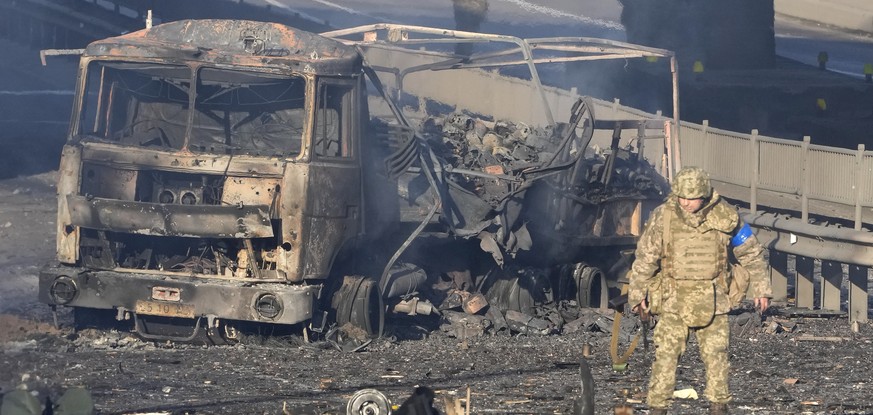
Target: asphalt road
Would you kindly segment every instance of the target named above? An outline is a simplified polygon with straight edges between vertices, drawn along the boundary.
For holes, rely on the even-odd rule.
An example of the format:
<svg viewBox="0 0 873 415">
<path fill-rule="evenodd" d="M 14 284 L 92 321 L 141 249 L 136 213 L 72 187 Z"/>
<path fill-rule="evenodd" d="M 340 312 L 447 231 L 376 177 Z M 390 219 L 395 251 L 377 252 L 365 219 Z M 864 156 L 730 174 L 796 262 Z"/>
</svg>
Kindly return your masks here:
<svg viewBox="0 0 873 415">
<path fill-rule="evenodd" d="M 572 36 L 586 36 L 625 40 L 624 29 L 620 22 L 621 4 L 616 0 L 490 0 L 486 18 L 480 31 L 524 37 Z M 794 8 L 800 3 L 777 3 L 778 12 L 775 24 L 777 54 L 809 65 L 818 66 L 818 52 L 825 51 L 829 56 L 828 69 L 856 77 L 863 77 L 864 64 L 873 63 L 873 34 L 851 33 L 811 21 L 792 18 Z M 391 0 L 258 0 L 288 12 L 297 13 L 339 28 L 386 22 L 450 28 L 456 27 L 451 0 L 419 2 L 412 8 L 407 3 Z M 802 5 L 806 7 L 822 0 L 805 0 Z M 801 14 L 809 19 L 810 13 Z M 830 7 L 824 2 L 821 7 Z"/>
<path fill-rule="evenodd" d="M 485 32 L 529 37 L 550 36 L 593 36 L 620 39 L 624 38 L 623 28 L 619 22 L 621 7 L 618 0 L 490 0 L 487 15 L 481 30 Z M 386 22 L 449 28 L 455 28 L 452 0 L 426 2 L 417 2 L 414 7 L 409 7 L 408 3 L 391 0 L 259 0 L 278 8 L 327 22 L 334 27 L 347 27 Z"/>
<path fill-rule="evenodd" d="M 818 66 L 818 55 L 822 50 L 828 54 L 827 68 L 830 70 L 855 77 L 863 78 L 864 64 L 873 64 L 873 34 L 869 35 L 845 32 L 809 22 L 800 21 L 780 16 L 776 22 L 776 49 L 778 55 L 814 66 Z"/>
</svg>

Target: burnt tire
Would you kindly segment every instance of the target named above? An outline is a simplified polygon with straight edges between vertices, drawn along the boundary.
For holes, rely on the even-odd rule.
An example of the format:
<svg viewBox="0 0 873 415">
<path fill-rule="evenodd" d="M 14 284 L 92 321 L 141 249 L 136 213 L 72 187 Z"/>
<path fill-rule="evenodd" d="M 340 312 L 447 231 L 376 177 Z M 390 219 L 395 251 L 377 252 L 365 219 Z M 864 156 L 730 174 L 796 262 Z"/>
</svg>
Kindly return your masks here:
<svg viewBox="0 0 873 415">
<path fill-rule="evenodd" d="M 553 301 L 551 294 L 551 283 L 548 275 L 537 272 L 525 272 L 525 269 L 509 271 L 495 268 L 487 275 L 480 288 L 480 292 L 484 294 L 489 304 L 503 311 L 511 310 L 533 315 L 535 307 Z"/>
<path fill-rule="evenodd" d="M 345 276 L 341 287 L 337 290 L 332 299 L 332 309 L 334 310 L 336 322 L 339 327 L 349 324 L 364 331 L 368 337 L 373 338 L 381 337 L 384 330 L 384 305 L 381 292 L 378 284 L 375 280 L 361 276 Z"/>
<path fill-rule="evenodd" d="M 557 287 L 557 298 L 561 300 L 575 300 L 579 308 L 606 308 L 610 297 L 608 284 L 606 276 L 602 269 L 585 263 L 577 263 L 575 264 L 562 266 L 559 271 Z"/>
<path fill-rule="evenodd" d="M 582 264 L 578 264 L 573 273 L 573 280 L 576 286 L 576 300 L 579 307 L 606 309 L 609 298 L 609 292 L 606 277 L 603 271 L 599 268 Z"/>
</svg>

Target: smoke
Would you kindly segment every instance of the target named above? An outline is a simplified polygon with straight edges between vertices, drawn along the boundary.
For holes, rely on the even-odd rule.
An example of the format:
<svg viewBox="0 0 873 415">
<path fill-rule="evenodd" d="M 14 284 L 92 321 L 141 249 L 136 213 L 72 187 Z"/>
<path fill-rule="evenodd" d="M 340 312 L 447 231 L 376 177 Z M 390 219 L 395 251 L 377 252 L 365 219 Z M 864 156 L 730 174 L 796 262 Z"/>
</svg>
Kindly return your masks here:
<svg viewBox="0 0 873 415">
<path fill-rule="evenodd" d="M 49 66 L 41 66 L 38 50 L 33 47 L 52 46 L 47 44 L 32 45 L 17 38 L 10 33 L 0 33 L 7 36 L 7 40 L 0 40 L 0 47 L 4 52 L 4 59 L 0 64 L 0 147 L 0 179 L 45 172 L 57 168 L 69 121 L 73 94 L 72 88 L 75 84 L 76 65 L 74 59 L 59 57 L 49 58 Z"/>
<path fill-rule="evenodd" d="M 773 0 L 725 0 L 716 2 L 689 0 L 619 0 L 622 6 L 621 19 L 628 42 L 674 51 L 678 60 L 681 81 L 692 80 L 692 69 L 695 62 L 700 61 L 707 72 L 729 69 L 751 69 L 768 67 L 776 57 L 773 30 Z M 571 69 L 566 75 L 567 86 L 576 86 L 581 93 L 609 100 L 620 97 L 621 103 L 650 112 L 662 111 L 666 116 L 672 113 L 669 59 L 651 60 L 634 59 L 569 65 Z M 683 107 L 690 110 L 682 114 L 689 117 L 697 108 L 688 100 L 690 92 L 686 89 L 683 93 Z"/>
<path fill-rule="evenodd" d="M 488 0 L 453 0 L 453 6 L 456 29 L 461 31 L 476 32 L 480 31 L 481 25 L 484 21 L 488 10 Z M 462 56 L 471 56 L 473 45 L 469 43 L 456 44 L 455 51 L 456 54 Z"/>
<path fill-rule="evenodd" d="M 689 68 L 693 62 L 700 61 L 708 69 L 742 69 L 763 68 L 771 65 L 775 56 L 775 45 L 773 24 L 774 12 L 773 0 L 726 0 L 715 2 L 705 2 L 690 0 L 667 0 L 663 1 L 639 0 L 619 0 L 623 6 L 621 21 L 625 25 L 628 42 L 675 51 L 679 60 Z"/>
</svg>

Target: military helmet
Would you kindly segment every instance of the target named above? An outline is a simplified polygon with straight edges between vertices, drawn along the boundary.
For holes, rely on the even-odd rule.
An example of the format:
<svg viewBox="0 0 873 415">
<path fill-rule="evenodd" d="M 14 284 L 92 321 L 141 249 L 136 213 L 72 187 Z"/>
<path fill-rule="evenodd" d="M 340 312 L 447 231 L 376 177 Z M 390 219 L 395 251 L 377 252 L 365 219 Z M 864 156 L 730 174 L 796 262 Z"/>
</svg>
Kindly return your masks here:
<svg viewBox="0 0 873 415">
<path fill-rule="evenodd" d="M 702 169 L 697 167 L 685 167 L 678 172 L 675 176 L 672 185 L 672 191 L 679 197 L 685 199 L 694 199 L 707 198 L 712 195 L 712 188 L 708 173 Z"/>
</svg>

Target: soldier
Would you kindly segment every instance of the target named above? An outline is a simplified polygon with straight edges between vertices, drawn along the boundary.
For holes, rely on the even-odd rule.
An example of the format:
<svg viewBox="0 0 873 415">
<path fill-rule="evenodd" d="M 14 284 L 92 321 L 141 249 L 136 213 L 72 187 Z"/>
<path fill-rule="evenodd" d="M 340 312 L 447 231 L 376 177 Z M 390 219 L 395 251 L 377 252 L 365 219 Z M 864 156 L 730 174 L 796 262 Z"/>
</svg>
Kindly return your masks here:
<svg viewBox="0 0 873 415">
<path fill-rule="evenodd" d="M 762 247 L 747 224 L 741 220 L 736 209 L 722 199 L 712 187 L 707 173 L 700 168 L 688 167 L 678 172 L 672 185 L 672 192 L 667 201 L 653 211 L 638 244 L 630 276 L 628 303 L 634 305 L 633 312 L 649 312 L 660 315 L 654 334 L 656 353 L 649 384 L 647 403 L 651 409 L 650 414 L 666 414 L 673 396 L 678 359 L 684 351 L 689 333 L 695 333 L 706 372 L 705 395 L 710 402 L 710 414 L 727 414 L 731 396 L 728 389 L 729 364 L 728 359 L 729 327 L 727 312 L 745 293 L 729 292 L 730 287 L 740 291 L 729 279 L 728 248 L 749 274 L 749 296 L 754 298 L 754 305 L 762 312 L 767 309 L 772 296 Z"/>
</svg>

